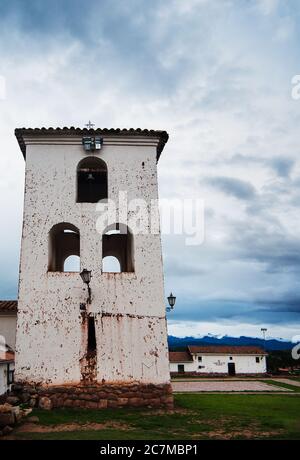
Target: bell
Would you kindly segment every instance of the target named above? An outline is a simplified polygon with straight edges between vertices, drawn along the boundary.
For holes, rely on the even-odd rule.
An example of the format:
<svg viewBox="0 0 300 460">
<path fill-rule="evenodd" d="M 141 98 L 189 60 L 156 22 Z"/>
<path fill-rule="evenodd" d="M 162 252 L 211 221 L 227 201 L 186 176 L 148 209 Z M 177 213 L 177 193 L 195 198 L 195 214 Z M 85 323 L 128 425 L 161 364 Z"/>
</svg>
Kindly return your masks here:
<svg viewBox="0 0 300 460">
<path fill-rule="evenodd" d="M 94 177 L 92 173 L 89 173 L 87 179 L 89 181 L 94 180 Z"/>
</svg>

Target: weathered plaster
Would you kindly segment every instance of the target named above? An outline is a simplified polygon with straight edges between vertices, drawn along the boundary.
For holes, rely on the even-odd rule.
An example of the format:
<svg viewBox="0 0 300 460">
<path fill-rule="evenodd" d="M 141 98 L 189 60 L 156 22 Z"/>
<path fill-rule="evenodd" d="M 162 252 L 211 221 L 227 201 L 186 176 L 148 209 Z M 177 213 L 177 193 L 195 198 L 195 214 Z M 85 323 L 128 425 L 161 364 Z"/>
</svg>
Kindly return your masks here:
<svg viewBox="0 0 300 460">
<path fill-rule="evenodd" d="M 84 322 L 80 309 L 80 303 L 86 302 L 87 292 L 78 273 L 48 272 L 48 234 L 53 226 L 62 222 L 70 223 L 80 230 L 81 267 L 92 271 L 91 289 L 93 301 L 87 307 L 87 313 L 95 316 L 97 347 L 96 381 L 118 382 L 169 383 L 169 377 L 162 260 L 160 235 L 134 235 L 134 273 L 107 274 L 101 272 L 102 250 L 101 235 L 96 232 L 96 220 L 100 213 L 95 213 L 95 203 L 76 203 L 76 169 L 78 164 L 86 155 L 80 143 L 80 136 L 65 140 L 60 138 L 58 143 L 53 145 L 49 135 L 46 141 L 36 139 L 27 141 L 24 219 L 21 253 L 19 295 L 16 347 L 16 380 L 46 384 L 76 384 L 82 381 L 82 364 L 86 351 L 85 343 Z M 131 144 L 104 140 L 103 149 L 94 154 L 106 162 L 108 170 L 108 197 L 117 200 L 119 191 L 126 191 L 129 198 L 142 198 L 148 202 L 157 197 L 156 139 L 144 141 L 132 138 Z"/>
</svg>

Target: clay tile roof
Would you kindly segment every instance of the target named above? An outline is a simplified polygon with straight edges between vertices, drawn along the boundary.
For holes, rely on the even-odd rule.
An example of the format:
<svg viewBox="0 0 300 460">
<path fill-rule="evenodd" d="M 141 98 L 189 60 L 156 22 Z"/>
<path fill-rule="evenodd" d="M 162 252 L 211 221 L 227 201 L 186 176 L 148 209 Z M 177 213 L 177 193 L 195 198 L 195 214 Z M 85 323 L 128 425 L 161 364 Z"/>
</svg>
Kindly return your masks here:
<svg viewBox="0 0 300 460">
<path fill-rule="evenodd" d="M 169 352 L 169 361 L 172 362 L 184 362 L 193 361 L 193 359 L 189 352 L 185 351 L 175 352 L 170 351 L 172 352 Z"/>
<path fill-rule="evenodd" d="M 208 353 L 219 354 L 217 353 L 226 354 L 267 354 L 263 349 L 263 348 L 256 346 L 215 346 L 211 345 L 213 346 L 188 346 L 190 353 Z"/>
<path fill-rule="evenodd" d="M 5 313 L 9 312 L 11 313 L 15 313 L 17 312 L 17 308 L 18 302 L 15 300 L 0 300 L 0 313 Z"/>
<path fill-rule="evenodd" d="M 47 128 L 44 127 L 40 128 L 24 128 L 15 128 L 15 134 L 24 158 L 26 157 L 26 147 L 23 136 L 26 135 L 35 135 L 39 136 L 50 135 L 63 135 L 61 136 L 72 135 L 87 136 L 91 135 L 106 136 L 110 135 L 123 137 L 126 136 L 131 136 L 152 137 L 159 138 L 159 142 L 157 148 L 157 162 L 169 137 L 167 131 L 136 128 L 124 129 L 104 128 L 88 129 L 84 129 L 72 127 L 55 128 L 51 127 Z"/>
<path fill-rule="evenodd" d="M 15 356 L 14 352 L 9 351 L 5 352 L 1 352 L 0 350 L 0 362 L 13 362 L 15 358 Z"/>
</svg>

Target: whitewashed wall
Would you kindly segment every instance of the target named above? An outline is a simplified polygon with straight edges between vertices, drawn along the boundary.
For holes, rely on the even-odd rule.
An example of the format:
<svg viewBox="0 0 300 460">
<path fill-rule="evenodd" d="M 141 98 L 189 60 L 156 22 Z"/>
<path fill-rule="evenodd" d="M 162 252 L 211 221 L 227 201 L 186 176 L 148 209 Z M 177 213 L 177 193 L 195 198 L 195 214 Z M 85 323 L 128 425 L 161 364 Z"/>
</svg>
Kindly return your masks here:
<svg viewBox="0 0 300 460">
<path fill-rule="evenodd" d="M 88 310 L 95 315 L 97 343 L 97 380 L 167 383 L 169 378 L 167 340 L 161 245 L 160 235 L 134 235 L 134 255 L 135 273 L 125 273 L 109 274 L 101 272 L 102 249 L 101 236 L 96 230 L 96 218 L 100 215 L 95 212 L 95 203 L 76 203 L 76 170 L 78 163 L 86 156 L 79 137 L 72 140 L 67 139 L 65 145 L 51 145 L 52 140 L 46 139 L 43 145 L 36 144 L 36 139 L 27 142 L 25 201 L 21 256 L 16 353 L 16 380 L 57 384 L 79 382 L 81 377 L 80 360 L 84 354 L 82 321 L 79 309 L 80 303 L 86 301 L 87 294 L 79 273 L 67 273 L 47 272 L 48 258 L 48 233 L 54 225 L 63 222 L 74 224 L 80 230 L 81 267 L 92 271 L 91 289 L 92 293 L 92 302 Z M 104 147 L 97 155 L 106 162 L 108 171 L 108 197 L 117 200 L 119 190 L 127 190 L 129 198 L 142 198 L 148 201 L 158 197 L 156 161 L 156 147 L 158 140 L 132 139 L 132 145 L 121 145 L 104 137 Z"/>
<path fill-rule="evenodd" d="M 198 363 L 198 359 L 195 360 L 195 365 L 197 372 L 202 373 L 228 373 L 228 363 L 234 363 L 236 373 L 262 373 L 266 372 L 266 360 L 264 356 L 261 356 L 259 363 L 256 363 L 256 355 L 199 355 L 202 356 L 202 361 Z M 199 369 L 199 366 L 204 366 L 204 368 Z M 232 356 L 233 360 L 229 360 L 230 356 Z"/>
<path fill-rule="evenodd" d="M 195 372 L 195 363 L 193 362 L 180 362 L 176 363 L 170 362 L 170 372 L 174 373 L 178 372 L 178 365 L 184 365 L 184 371 L 187 372 Z"/>
<path fill-rule="evenodd" d="M 194 361 L 189 363 L 170 363 L 170 372 L 178 372 L 178 364 L 185 364 L 185 372 L 210 373 L 217 373 L 228 374 L 228 363 L 235 363 L 235 370 L 237 374 L 263 373 L 267 372 L 266 363 L 266 357 L 262 355 L 210 355 L 199 354 L 202 358 L 201 362 L 198 361 L 198 356 L 194 356 Z M 259 363 L 256 363 L 256 356 L 259 356 Z M 203 368 L 199 369 L 199 366 L 204 366 Z M 234 359 L 230 360 L 230 356 Z"/>
</svg>

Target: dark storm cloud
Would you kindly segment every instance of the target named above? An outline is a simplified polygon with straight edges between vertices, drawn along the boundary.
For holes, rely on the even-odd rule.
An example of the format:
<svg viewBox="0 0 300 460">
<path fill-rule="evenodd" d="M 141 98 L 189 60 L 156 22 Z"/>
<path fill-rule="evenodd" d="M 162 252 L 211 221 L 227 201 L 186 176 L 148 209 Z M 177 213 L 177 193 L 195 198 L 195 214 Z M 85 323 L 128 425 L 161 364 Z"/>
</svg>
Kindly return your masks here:
<svg viewBox="0 0 300 460">
<path fill-rule="evenodd" d="M 282 272 L 287 271 L 300 272 L 300 238 L 287 234 L 284 229 L 280 232 L 278 228 L 274 229 L 274 227 L 267 228 L 256 222 L 251 222 L 250 219 L 247 223 L 236 222 L 231 228 L 229 239 L 231 245 L 230 254 L 235 258 L 239 260 L 251 260 L 265 265 L 265 270 L 272 272 Z"/>
<path fill-rule="evenodd" d="M 287 324 L 292 321 L 298 322 L 299 312 L 300 311 L 299 304 L 290 304 L 288 301 L 276 302 L 265 299 L 257 300 L 250 302 L 242 298 L 238 298 L 234 301 L 220 298 L 220 299 L 203 301 L 203 299 L 192 300 L 180 302 L 180 310 L 175 308 L 172 314 L 172 319 L 184 321 L 208 321 L 242 323 L 260 324 L 265 322 L 274 325 Z M 179 298 L 176 302 L 179 303 Z"/>
<path fill-rule="evenodd" d="M 216 188 L 224 193 L 229 195 L 242 200 L 250 200 L 254 198 L 256 194 L 255 189 L 251 183 L 237 178 L 221 176 L 216 176 L 218 177 L 214 177 L 206 179 L 205 182 L 211 186 Z"/>
<path fill-rule="evenodd" d="M 294 313 L 300 313 L 300 293 L 294 297 L 292 293 L 285 293 L 284 297 L 280 299 L 281 298 L 271 299 L 255 299 L 261 306 L 265 307 L 265 311 L 267 310 L 272 312 L 287 313 L 285 312 Z"/>
</svg>

